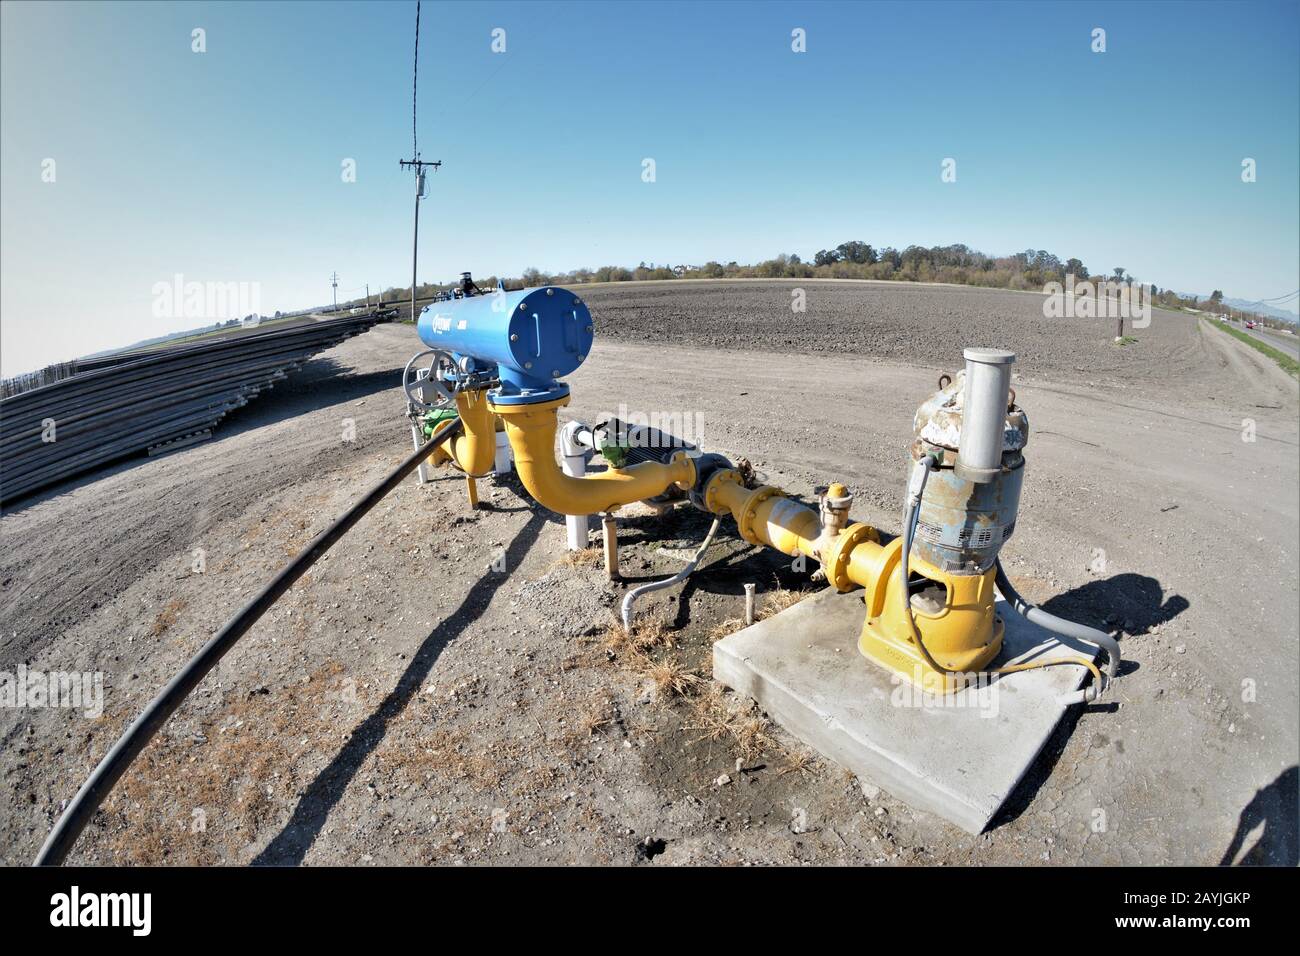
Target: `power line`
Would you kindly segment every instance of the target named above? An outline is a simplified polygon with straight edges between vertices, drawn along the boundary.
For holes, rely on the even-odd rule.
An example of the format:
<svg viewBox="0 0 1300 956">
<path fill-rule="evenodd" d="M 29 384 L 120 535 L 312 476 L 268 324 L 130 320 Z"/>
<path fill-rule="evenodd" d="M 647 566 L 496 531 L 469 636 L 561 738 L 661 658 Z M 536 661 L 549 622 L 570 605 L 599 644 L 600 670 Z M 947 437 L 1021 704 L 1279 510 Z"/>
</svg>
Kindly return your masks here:
<svg viewBox="0 0 1300 956">
<path fill-rule="evenodd" d="M 417 160 L 419 156 L 418 147 L 417 122 L 416 123 L 417 109 L 418 83 L 418 51 L 420 27 L 420 0 L 417 0 L 417 15 L 416 19 L 413 76 L 413 113 L 412 118 L 413 128 L 413 149 L 412 154 Z"/>
<path fill-rule="evenodd" d="M 1285 304 L 1290 300 L 1300 295 L 1300 289 L 1286 295 L 1253 301 L 1240 308 L 1248 308 L 1254 306 L 1281 305 Z"/>
<path fill-rule="evenodd" d="M 441 161 L 422 161 L 418 149 L 417 125 L 418 51 L 420 23 L 420 0 L 417 0 L 417 13 L 415 31 L 415 53 L 413 67 L 413 152 L 411 160 L 399 160 L 399 167 L 412 167 L 416 175 L 416 187 L 412 259 L 412 279 L 410 297 L 411 319 L 414 323 L 417 318 L 416 311 L 418 248 L 419 205 L 425 191 L 426 169 L 431 168 L 435 170 L 441 166 Z"/>
</svg>

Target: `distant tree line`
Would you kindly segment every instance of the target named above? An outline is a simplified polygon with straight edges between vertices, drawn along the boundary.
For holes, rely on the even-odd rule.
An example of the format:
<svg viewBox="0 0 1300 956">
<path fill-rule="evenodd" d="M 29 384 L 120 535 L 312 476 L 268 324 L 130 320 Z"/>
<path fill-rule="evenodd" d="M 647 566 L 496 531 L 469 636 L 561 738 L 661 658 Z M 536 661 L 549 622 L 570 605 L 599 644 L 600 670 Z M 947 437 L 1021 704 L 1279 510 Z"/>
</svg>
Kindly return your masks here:
<svg viewBox="0 0 1300 956">
<path fill-rule="evenodd" d="M 519 276 L 502 279 L 507 290 L 540 286 L 651 280 L 760 278 L 803 279 L 807 278 L 862 279 L 911 282 L 935 282 L 1024 291 L 1040 291 L 1050 282 L 1063 283 L 1072 275 L 1076 281 L 1142 282 L 1121 267 L 1093 274 L 1079 258 L 1061 258 L 1045 250 L 1030 249 L 1007 256 L 991 256 L 961 244 L 927 247 L 913 244 L 902 249 L 889 246 L 879 248 L 862 241 L 851 241 L 817 251 L 809 263 L 796 254 L 783 254 L 755 264 L 724 263 L 712 260 L 701 265 L 640 263 L 634 268 L 610 265 L 594 269 L 582 268 L 560 273 L 549 273 L 530 267 Z M 1170 309 L 1190 308 L 1213 312 L 1225 311 L 1222 291 L 1216 290 L 1208 299 L 1181 295 L 1150 282 L 1153 304 Z M 422 283 L 418 297 L 424 300 L 457 284 Z M 387 288 L 381 296 L 384 302 L 409 300 L 410 290 Z M 497 287 L 497 276 L 474 277 L 480 288 L 487 290 Z M 1245 313 L 1269 324 L 1282 326 L 1286 324 L 1272 317 Z M 348 305 L 362 305 L 362 299 Z"/>
</svg>

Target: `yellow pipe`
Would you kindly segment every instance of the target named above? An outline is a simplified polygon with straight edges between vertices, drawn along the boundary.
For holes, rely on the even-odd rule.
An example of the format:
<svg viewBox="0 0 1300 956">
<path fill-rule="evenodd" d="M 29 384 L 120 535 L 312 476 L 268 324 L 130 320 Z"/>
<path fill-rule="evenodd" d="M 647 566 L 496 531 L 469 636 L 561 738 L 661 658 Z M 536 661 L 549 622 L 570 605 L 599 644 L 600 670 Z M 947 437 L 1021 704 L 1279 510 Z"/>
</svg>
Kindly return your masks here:
<svg viewBox="0 0 1300 956">
<path fill-rule="evenodd" d="M 463 425 L 463 432 L 450 440 L 450 453 L 459 468 L 471 477 L 482 477 L 493 472 L 495 461 L 495 427 L 494 416 L 483 391 L 463 391 L 456 394 L 457 411 Z"/>
<path fill-rule="evenodd" d="M 490 408 L 504 422 L 520 479 L 533 498 L 548 509 L 563 514 L 583 515 L 610 511 L 632 502 L 657 496 L 675 483 L 688 488 L 695 480 L 695 466 L 683 451 L 669 463 L 643 462 L 624 469 L 611 469 L 579 478 L 563 474 L 556 459 L 557 409 L 568 404 L 569 396 L 548 402 L 516 405 L 490 403 Z"/>
<path fill-rule="evenodd" d="M 734 518 L 741 536 L 751 543 L 767 545 L 789 555 L 803 554 L 818 559 L 817 545 L 822 525 L 816 513 L 786 497 L 778 488 L 767 485 L 752 490 L 745 487 L 738 472 L 732 470 L 720 473 L 710 481 L 706 494 L 706 506 L 714 513 L 730 513 Z"/>
<path fill-rule="evenodd" d="M 739 471 L 729 468 L 711 476 L 704 490 L 704 507 L 714 514 L 732 514 L 742 538 L 751 543 L 765 545 L 789 555 L 803 555 L 820 562 L 830 584 L 843 592 L 862 586 L 867 613 L 858 646 L 862 653 L 908 680 L 918 680 L 926 689 L 944 692 L 955 688 L 950 674 L 931 668 L 913 638 L 913 625 L 928 652 L 949 672 L 979 671 L 995 658 L 1001 647 L 1004 626 L 994 613 L 994 569 L 978 575 L 948 573 L 914 556 L 910 569 L 942 587 L 942 601 L 926 609 L 913 608 L 911 600 L 898 593 L 902 538 L 882 546 L 877 530 L 861 522 L 842 528 L 843 517 L 824 526 L 819 514 L 787 497 L 775 486 L 747 488 Z M 685 489 L 695 482 L 695 465 L 683 454 L 667 464 L 645 463 L 578 478 L 563 475 L 554 457 L 558 409 L 569 402 L 568 397 L 533 405 L 491 405 L 491 410 L 501 417 L 514 452 L 516 467 L 527 490 L 543 506 L 564 514 L 607 512 L 624 504 L 658 495 L 675 482 Z M 1047 666 L 1047 662 L 1002 667 L 1001 673 Z M 610 522 L 606 524 L 607 553 L 612 541 Z M 1070 660 L 1095 670 L 1089 661 Z M 836 497 L 844 497 L 842 486 L 836 486 Z"/>
<path fill-rule="evenodd" d="M 492 410 L 482 392 L 459 392 L 455 397 L 457 413 L 463 424 L 462 433 L 435 449 L 430 455 L 429 464 L 438 465 L 453 460 L 458 467 L 471 477 L 485 477 L 493 472 L 495 463 L 495 442 L 496 422 Z M 433 432 L 434 436 L 449 424 L 450 420 L 438 423 Z"/>
</svg>

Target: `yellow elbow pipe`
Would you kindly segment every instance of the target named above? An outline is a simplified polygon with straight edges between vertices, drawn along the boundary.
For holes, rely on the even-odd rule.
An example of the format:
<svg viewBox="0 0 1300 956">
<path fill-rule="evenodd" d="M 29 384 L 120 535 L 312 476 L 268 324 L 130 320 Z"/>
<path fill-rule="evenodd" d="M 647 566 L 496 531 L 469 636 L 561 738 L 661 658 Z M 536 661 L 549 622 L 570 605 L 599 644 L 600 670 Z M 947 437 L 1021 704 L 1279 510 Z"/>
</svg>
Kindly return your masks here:
<svg viewBox="0 0 1300 956">
<path fill-rule="evenodd" d="M 695 481 L 695 465 L 684 452 L 677 454 L 670 463 L 643 462 L 624 469 L 611 469 L 579 478 L 563 474 L 556 459 L 555 441 L 558 424 L 557 409 L 568 404 L 569 396 L 535 404 L 490 404 L 490 409 L 503 420 L 514 455 L 516 469 L 524 486 L 535 500 L 550 510 L 563 514 L 583 515 L 609 511 L 635 501 L 657 496 L 675 483 L 686 489 Z"/>
<path fill-rule="evenodd" d="M 494 416 L 483 391 L 466 391 L 456 394 L 457 410 L 463 425 L 462 434 L 453 437 L 450 443 L 452 455 L 459 467 L 471 477 L 481 477 L 491 473 L 495 464 L 495 425 Z"/>
<path fill-rule="evenodd" d="M 462 432 L 435 450 L 430 457 L 430 462 L 436 465 L 446 461 L 454 461 L 458 468 L 472 478 L 483 477 L 493 472 L 495 463 L 495 424 L 493 412 L 483 392 L 479 391 L 458 392 L 455 397 L 457 413 L 463 425 Z M 445 426 L 445 422 L 435 429 L 434 435 Z"/>
</svg>

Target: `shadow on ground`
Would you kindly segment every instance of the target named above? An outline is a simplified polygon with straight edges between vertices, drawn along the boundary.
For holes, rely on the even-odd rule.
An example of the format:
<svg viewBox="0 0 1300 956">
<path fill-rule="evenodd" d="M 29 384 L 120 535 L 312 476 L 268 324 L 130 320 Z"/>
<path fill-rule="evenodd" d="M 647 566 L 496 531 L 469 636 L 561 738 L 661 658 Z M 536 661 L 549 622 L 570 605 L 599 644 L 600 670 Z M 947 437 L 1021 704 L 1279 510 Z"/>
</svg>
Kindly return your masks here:
<svg viewBox="0 0 1300 956">
<path fill-rule="evenodd" d="M 1176 594 L 1165 597 L 1164 590 L 1155 578 L 1135 573 L 1126 573 L 1094 581 L 1050 598 L 1042 605 L 1043 609 L 1057 615 L 1108 631 L 1121 628 L 1128 637 L 1143 635 L 1187 610 L 1189 603 L 1183 596 Z"/>
<path fill-rule="evenodd" d="M 1043 609 L 1058 616 L 1109 631 L 1111 622 L 1121 623 L 1128 637 L 1145 633 L 1153 627 L 1172 619 L 1189 607 L 1189 602 L 1179 595 L 1164 596 L 1164 590 L 1155 578 L 1133 573 L 1124 573 L 1102 580 L 1093 581 L 1055 596 L 1042 605 Z M 1069 707 L 1037 758 L 989 826 L 990 830 L 1015 820 L 1030 806 L 1041 787 L 1051 775 L 1084 711 L 1112 711 L 1115 705 L 1104 700 L 1100 703 Z M 1121 676 L 1137 668 L 1136 662 L 1125 661 L 1118 670 Z M 1121 652 L 1125 642 L 1121 634 Z"/>
<path fill-rule="evenodd" d="M 489 570 L 471 588 L 457 609 L 440 622 L 424 640 L 395 686 L 376 709 L 354 729 L 345 746 L 308 786 L 286 825 L 253 860 L 254 865 L 299 865 L 364 761 L 384 737 L 389 723 L 401 713 L 420 689 L 446 645 L 480 617 L 500 585 L 501 575 Z M 506 552 L 507 566 L 517 568 L 547 522 L 545 513 L 536 512 L 515 536 Z"/>
<path fill-rule="evenodd" d="M 1300 799 L 1298 795 L 1298 767 L 1292 766 L 1281 774 L 1270 784 L 1257 792 L 1242 810 L 1235 833 L 1220 862 L 1219 866 L 1279 866 L 1294 867 L 1300 864 L 1300 834 L 1297 829 L 1300 815 Z M 1242 849 L 1249 836 L 1262 827 L 1253 845 L 1242 854 Z"/>
</svg>

